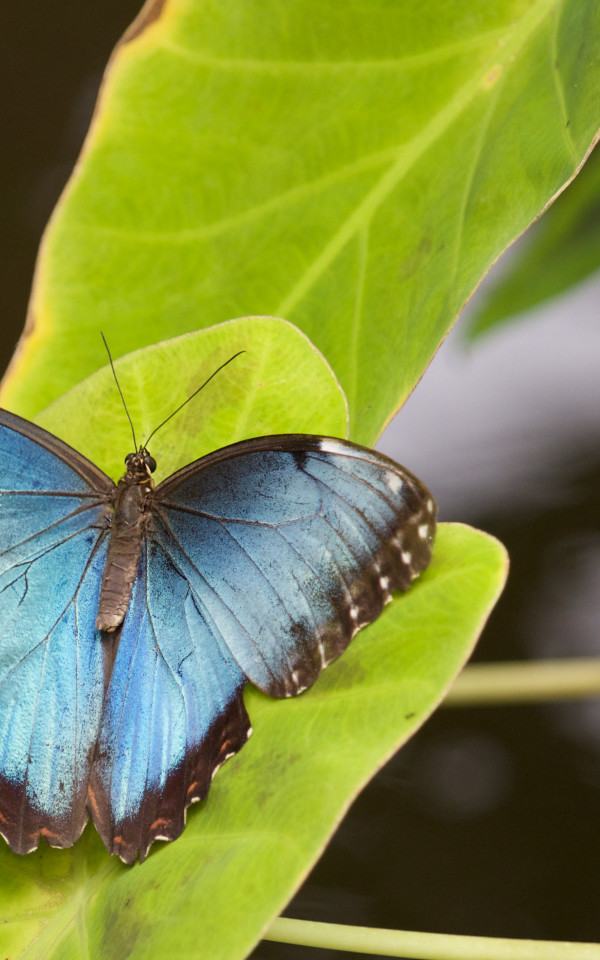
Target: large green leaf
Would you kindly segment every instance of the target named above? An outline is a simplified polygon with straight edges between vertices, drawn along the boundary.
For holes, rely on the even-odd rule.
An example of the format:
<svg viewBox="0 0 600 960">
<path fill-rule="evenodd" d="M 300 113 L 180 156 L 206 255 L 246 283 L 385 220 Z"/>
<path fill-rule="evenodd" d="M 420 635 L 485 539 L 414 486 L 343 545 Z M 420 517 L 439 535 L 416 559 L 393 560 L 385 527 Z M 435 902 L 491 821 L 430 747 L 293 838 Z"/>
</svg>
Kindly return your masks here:
<svg viewBox="0 0 600 960">
<path fill-rule="evenodd" d="M 48 230 L 39 261 L 27 336 L 4 386 L 3 403 L 29 416 L 98 367 L 97 332 L 103 328 L 117 355 L 158 340 L 248 313 L 282 315 L 298 324 L 327 356 L 349 397 L 353 438 L 371 442 L 416 382 L 468 296 L 494 259 L 532 220 L 580 166 L 600 123 L 600 8 L 595 0 L 499 0 L 493 3 L 435 0 L 427 5 L 373 0 L 227 0 L 154 0 L 118 50 L 107 73 L 97 114 L 80 164 Z"/>
<path fill-rule="evenodd" d="M 142 866 L 127 868 L 107 854 L 91 827 L 72 850 L 58 851 L 44 846 L 25 859 L 0 846 L 0 926 L 3 946 L 12 958 L 68 960 L 88 955 L 117 960 L 177 954 L 198 960 L 243 957 L 304 878 L 354 796 L 391 753 L 414 732 L 436 705 L 464 662 L 503 583 L 506 561 L 501 545 L 482 534 L 462 526 L 441 527 L 431 568 L 369 628 L 362 631 L 342 658 L 309 691 L 292 701 L 274 701 L 250 689 L 245 697 L 255 732 L 249 743 L 215 778 L 208 800 L 192 810 L 183 836 L 173 844 L 160 845 Z M 345 400 L 329 368 L 305 337 L 288 323 L 261 317 L 247 318 L 141 350 L 114 363 L 138 430 L 148 431 L 173 408 L 173 391 L 186 394 L 240 347 L 247 350 L 157 434 L 153 452 L 166 472 L 207 449 L 247 435 L 256 425 L 264 433 L 317 427 L 327 433 L 343 433 L 346 423 Z M 70 391 L 37 418 L 117 475 L 132 441 L 110 370 L 106 367 Z M 258 340 L 261 352 L 251 350 Z"/>
<path fill-rule="evenodd" d="M 580 174 L 530 231 L 526 240 L 507 272 L 502 272 L 496 285 L 490 289 L 478 312 L 472 316 L 470 335 L 478 335 L 564 292 L 600 268 L 600 150 L 596 149 L 586 164 Z"/>
<path fill-rule="evenodd" d="M 344 656 L 309 691 L 292 700 L 274 701 L 251 689 L 245 698 L 255 733 L 243 750 L 215 777 L 208 800 L 191 810 L 183 837 L 171 844 L 160 845 L 143 865 L 129 868 L 107 855 L 91 828 L 72 850 L 61 851 L 44 848 L 24 858 L 0 847 L 0 925 L 3 954 L 14 960 L 80 960 L 85 956 L 116 960 L 179 956 L 188 960 L 234 960 L 245 956 L 303 879 L 355 795 L 368 778 L 426 718 L 464 662 L 502 586 L 507 560 L 499 543 L 465 526 L 441 525 L 432 565 L 405 596 L 389 605 L 376 623 L 360 633 Z"/>
</svg>

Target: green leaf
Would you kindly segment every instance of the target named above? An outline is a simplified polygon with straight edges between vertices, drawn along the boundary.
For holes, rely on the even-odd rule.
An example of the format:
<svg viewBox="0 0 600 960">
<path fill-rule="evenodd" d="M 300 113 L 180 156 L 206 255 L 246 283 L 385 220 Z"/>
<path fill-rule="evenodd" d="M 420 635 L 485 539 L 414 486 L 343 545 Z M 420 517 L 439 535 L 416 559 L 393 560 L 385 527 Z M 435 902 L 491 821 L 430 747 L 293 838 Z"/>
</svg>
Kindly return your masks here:
<svg viewBox="0 0 600 960">
<path fill-rule="evenodd" d="M 228 0 L 167 0 L 150 4 L 112 60 L 81 162 L 51 222 L 40 255 L 27 334 L 3 388 L 2 403 L 30 416 L 99 366 L 96 335 L 103 329 L 116 354 L 243 314 L 274 314 L 296 322 L 326 355 L 349 398 L 353 438 L 371 443 L 417 381 L 467 298 L 496 257 L 534 218 L 578 168 L 598 131 L 600 112 L 600 8 L 595 0 L 499 0 L 493 3 L 435 0 L 427 6 L 381 0 Z"/>
<path fill-rule="evenodd" d="M 600 150 L 595 150 L 571 185 L 558 198 L 537 224 L 532 227 L 519 254 L 508 271 L 502 273 L 497 284 L 490 289 L 479 311 L 474 314 L 468 333 L 474 337 L 564 292 L 596 271 L 600 268 Z"/>
<path fill-rule="evenodd" d="M 250 689 L 245 697 L 255 732 L 248 745 L 216 775 L 208 800 L 191 809 L 183 837 L 171 844 L 159 845 L 143 865 L 128 868 L 106 854 L 91 828 L 71 851 L 44 848 L 24 858 L 0 847 L 0 888 L 2 949 L 13 960 L 78 960 L 87 955 L 117 960 L 180 956 L 190 960 L 233 960 L 244 957 L 304 878 L 359 789 L 428 716 L 464 662 L 505 581 L 506 559 L 503 548 L 490 537 L 462 525 L 441 525 L 432 564 L 404 596 L 390 604 L 376 623 L 361 632 L 341 659 L 329 668 L 312 689 L 292 700 L 274 701 Z"/>
<path fill-rule="evenodd" d="M 277 433 L 315 433 L 345 437 L 347 433 L 347 407 L 345 398 L 327 362 L 301 331 L 285 321 L 269 317 L 247 317 L 135 351 L 115 361 L 115 369 L 140 443 L 222 364 L 240 350 L 246 351 L 218 375 L 151 440 L 152 453 L 157 462 L 156 482 L 195 459 L 237 440 Z M 70 443 L 116 480 L 124 473 L 124 456 L 133 449 L 131 430 L 109 364 L 58 399 L 35 418 L 38 424 Z M 105 350 L 99 337 L 96 345 L 100 357 Z"/>
</svg>

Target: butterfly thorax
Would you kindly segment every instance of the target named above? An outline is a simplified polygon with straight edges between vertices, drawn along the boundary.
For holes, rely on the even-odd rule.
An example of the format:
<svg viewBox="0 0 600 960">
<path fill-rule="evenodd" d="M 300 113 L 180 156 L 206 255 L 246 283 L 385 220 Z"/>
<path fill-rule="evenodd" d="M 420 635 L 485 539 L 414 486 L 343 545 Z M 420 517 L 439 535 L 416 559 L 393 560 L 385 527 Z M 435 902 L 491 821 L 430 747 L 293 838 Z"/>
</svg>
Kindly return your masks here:
<svg viewBox="0 0 600 960">
<path fill-rule="evenodd" d="M 107 558 L 102 581 L 96 628 L 102 631 L 113 631 L 122 625 L 127 610 L 137 571 L 148 513 L 147 509 L 153 486 L 151 475 L 157 465 L 145 449 L 141 448 L 138 453 L 129 454 L 125 461 L 127 469 L 118 484 L 114 502 Z"/>
</svg>

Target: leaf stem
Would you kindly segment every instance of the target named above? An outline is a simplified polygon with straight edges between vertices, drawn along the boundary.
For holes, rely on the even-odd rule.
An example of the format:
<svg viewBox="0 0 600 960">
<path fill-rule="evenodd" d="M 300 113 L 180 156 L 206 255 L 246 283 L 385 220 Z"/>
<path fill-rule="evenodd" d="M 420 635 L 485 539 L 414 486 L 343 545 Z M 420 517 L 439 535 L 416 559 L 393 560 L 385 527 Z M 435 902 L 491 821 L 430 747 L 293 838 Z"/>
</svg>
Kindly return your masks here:
<svg viewBox="0 0 600 960">
<path fill-rule="evenodd" d="M 577 699 L 597 696 L 600 692 L 600 658 L 586 658 L 566 659 L 540 660 L 513 663 L 471 664 L 459 675 L 444 701 L 445 706 L 477 706 L 545 701 L 561 699 Z"/>
<path fill-rule="evenodd" d="M 600 944 L 576 942 L 541 941 L 452 935 L 382 929 L 305 921 L 279 917 L 273 922 L 263 938 L 271 941 L 389 957 L 410 957 L 416 960 L 600 960 Z"/>
</svg>

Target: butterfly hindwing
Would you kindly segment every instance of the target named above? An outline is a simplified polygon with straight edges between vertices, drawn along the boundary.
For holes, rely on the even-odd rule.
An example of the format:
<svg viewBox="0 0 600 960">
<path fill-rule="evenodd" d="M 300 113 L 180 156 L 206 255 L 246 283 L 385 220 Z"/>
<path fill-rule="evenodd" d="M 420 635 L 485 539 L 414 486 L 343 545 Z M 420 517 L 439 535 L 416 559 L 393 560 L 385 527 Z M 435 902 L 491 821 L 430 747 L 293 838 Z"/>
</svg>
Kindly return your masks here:
<svg viewBox="0 0 600 960">
<path fill-rule="evenodd" d="M 133 592 L 121 634 L 108 690 L 90 788 L 90 805 L 98 831 L 108 849 L 130 864 L 139 855 L 142 861 L 154 839 L 174 840 L 182 831 L 188 804 L 206 796 L 214 770 L 245 743 L 251 729 L 243 701 L 244 674 L 231 658 L 211 618 L 199 609 L 189 584 L 150 531 L 142 553 Z"/>
<path fill-rule="evenodd" d="M 107 542 L 105 535 L 112 481 L 64 443 L 22 419 L 0 410 L 0 446 L 3 458 L 0 479 L 0 768 L 0 831 L 16 852 L 25 853 L 36 847 L 41 833 L 54 846 L 69 846 L 77 839 L 88 817 L 86 807 L 88 778 L 103 700 L 103 649 L 94 625 Z"/>
</svg>

